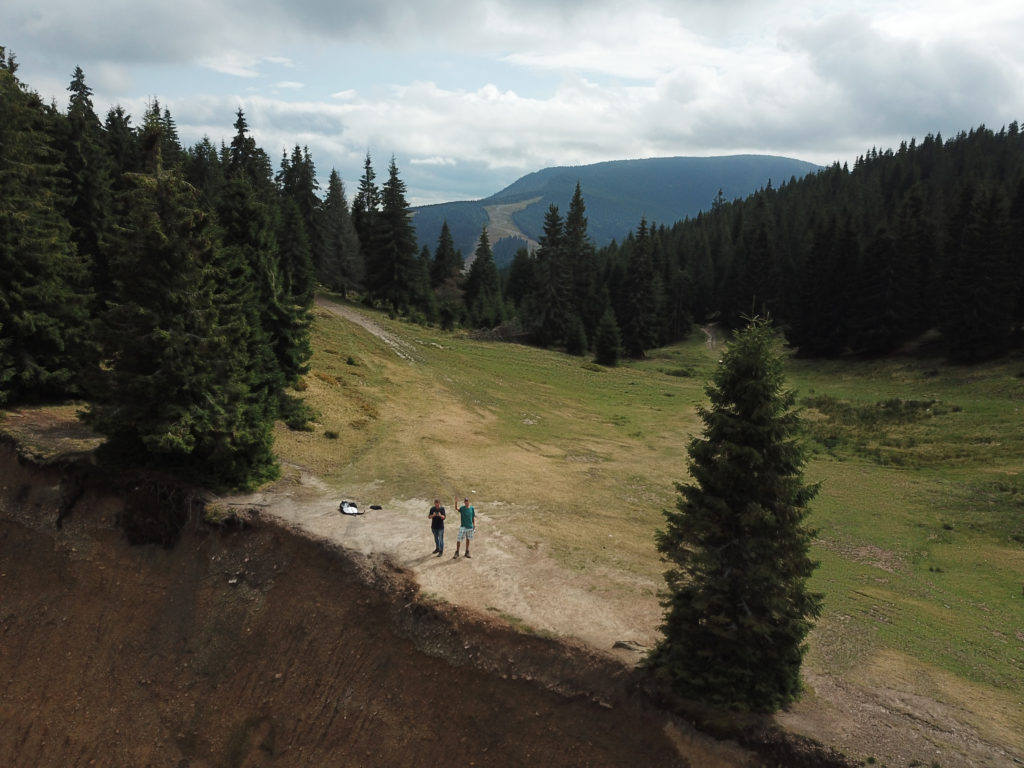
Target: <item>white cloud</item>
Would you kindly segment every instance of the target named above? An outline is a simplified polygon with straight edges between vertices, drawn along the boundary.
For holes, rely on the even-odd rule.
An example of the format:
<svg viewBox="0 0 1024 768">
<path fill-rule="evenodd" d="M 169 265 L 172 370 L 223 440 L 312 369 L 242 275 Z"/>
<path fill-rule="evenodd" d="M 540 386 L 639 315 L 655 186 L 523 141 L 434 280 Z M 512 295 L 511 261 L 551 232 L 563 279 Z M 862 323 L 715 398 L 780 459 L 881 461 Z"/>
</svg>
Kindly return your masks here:
<svg viewBox="0 0 1024 768">
<path fill-rule="evenodd" d="M 349 0 L 188 0 L 165 4 L 112 0 L 83 4 L 63 0 L 3 0 L 0 7 L 0 43 L 18 56 L 24 82 L 61 102 L 74 67 L 82 65 L 99 111 L 120 102 L 138 119 L 153 96 L 171 109 L 183 141 L 230 139 L 235 110 L 242 105 L 254 136 L 274 159 L 296 144 L 308 145 L 319 169 L 336 168 L 353 183 L 369 150 L 382 168 L 393 153 L 413 198 L 436 201 L 437 196 L 484 197 L 525 172 L 549 165 L 660 155 L 762 153 L 785 154 L 822 163 L 851 160 L 872 146 L 894 147 L 902 140 L 936 131 L 948 135 L 983 123 L 996 127 L 1017 118 L 1024 90 L 1024 11 L 1016 0 L 978 0 L 968 5 L 950 0 L 730 0 L 638 0 L 629 4 L 600 0 L 490 0 L 476 4 L 453 0 L 395 0 L 386 4 Z"/>
</svg>

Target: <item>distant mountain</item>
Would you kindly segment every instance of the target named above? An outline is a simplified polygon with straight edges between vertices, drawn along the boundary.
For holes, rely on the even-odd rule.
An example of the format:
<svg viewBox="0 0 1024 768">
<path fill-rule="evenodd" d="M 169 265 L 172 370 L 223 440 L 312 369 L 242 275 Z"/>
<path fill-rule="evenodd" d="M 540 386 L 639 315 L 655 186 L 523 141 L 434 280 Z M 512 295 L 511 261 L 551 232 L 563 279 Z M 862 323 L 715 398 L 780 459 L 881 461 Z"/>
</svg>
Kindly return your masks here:
<svg viewBox="0 0 1024 768">
<path fill-rule="evenodd" d="M 543 220 L 551 203 L 555 203 L 564 218 L 578 181 L 585 201 L 589 235 L 599 247 L 615 240 L 621 242 L 644 216 L 650 225 L 669 225 L 708 209 L 720 189 L 727 200 L 741 199 L 773 182 L 774 186 L 819 170 L 821 166 L 794 159 L 760 154 L 712 157 L 676 157 L 613 161 L 581 166 L 550 167 L 524 176 L 501 191 L 483 200 L 445 203 L 414 208 L 414 221 L 420 245 L 435 250 L 443 221 L 447 221 L 456 246 L 468 260 L 472 255 L 485 224 L 498 266 L 508 264 L 517 249 L 526 245 L 533 247 L 542 232 Z"/>
</svg>

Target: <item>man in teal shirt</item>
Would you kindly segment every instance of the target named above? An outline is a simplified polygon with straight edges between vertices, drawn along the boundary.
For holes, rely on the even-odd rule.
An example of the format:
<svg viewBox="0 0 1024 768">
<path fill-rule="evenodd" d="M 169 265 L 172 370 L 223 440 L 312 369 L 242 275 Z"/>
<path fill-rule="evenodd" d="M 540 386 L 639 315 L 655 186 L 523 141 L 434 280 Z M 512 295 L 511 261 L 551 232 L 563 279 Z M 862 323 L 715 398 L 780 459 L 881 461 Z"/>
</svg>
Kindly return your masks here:
<svg viewBox="0 0 1024 768">
<path fill-rule="evenodd" d="M 459 558 L 461 543 L 464 539 L 466 544 L 465 555 L 466 558 L 470 558 L 470 541 L 472 540 L 475 528 L 475 511 L 474 507 L 470 505 L 469 498 L 464 498 L 462 507 L 459 507 L 460 519 L 460 527 L 458 531 L 456 549 L 453 559 Z"/>
</svg>

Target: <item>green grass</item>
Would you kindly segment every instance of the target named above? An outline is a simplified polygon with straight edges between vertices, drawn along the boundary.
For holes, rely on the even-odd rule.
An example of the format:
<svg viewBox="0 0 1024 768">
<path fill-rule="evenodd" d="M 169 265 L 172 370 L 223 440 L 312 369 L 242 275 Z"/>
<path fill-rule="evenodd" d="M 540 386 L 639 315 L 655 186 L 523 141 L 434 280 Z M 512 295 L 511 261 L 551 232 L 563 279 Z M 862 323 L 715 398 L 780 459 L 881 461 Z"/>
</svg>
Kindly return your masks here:
<svg viewBox="0 0 1024 768">
<path fill-rule="evenodd" d="M 1010 691 L 1024 675 L 1024 432 L 1021 428 L 1024 387 L 1021 360 L 1009 360 L 971 368 L 948 366 L 933 360 L 890 360 L 878 362 L 790 363 L 789 383 L 799 392 L 814 453 L 807 475 L 823 482 L 811 519 L 826 550 L 813 584 L 826 595 L 827 612 L 854 627 L 854 635 L 870 637 L 861 654 L 881 645 L 979 684 Z M 848 650 L 839 650 L 830 662 L 838 667 L 855 662 Z"/>
<path fill-rule="evenodd" d="M 313 433 L 278 432 L 278 448 L 287 460 L 307 465 L 336 487 L 384 488 L 394 496 L 450 499 L 456 492 L 473 494 L 500 527 L 531 546 L 541 543 L 570 571 L 605 581 L 609 590 L 651 601 L 664 583 L 652 536 L 677 498 L 674 483 L 687 480 L 687 444 L 702 427 L 695 412 L 720 355 L 697 338 L 608 370 L 588 360 L 514 344 L 481 342 L 460 334 L 373 317 L 415 351 L 415 362 L 404 361 L 364 330 L 326 313 L 319 313 L 314 331 L 315 354 L 304 397 L 320 415 Z M 1024 360 L 1017 358 L 969 368 L 926 359 L 826 362 L 788 361 L 787 380 L 803 410 L 809 451 L 806 479 L 822 484 L 809 518 L 818 535 L 813 554 L 821 563 L 810 585 L 825 595 L 825 612 L 811 639 L 809 662 L 823 671 L 847 675 L 882 653 L 900 655 L 991 691 L 1015 691 L 1024 672 Z"/>
</svg>

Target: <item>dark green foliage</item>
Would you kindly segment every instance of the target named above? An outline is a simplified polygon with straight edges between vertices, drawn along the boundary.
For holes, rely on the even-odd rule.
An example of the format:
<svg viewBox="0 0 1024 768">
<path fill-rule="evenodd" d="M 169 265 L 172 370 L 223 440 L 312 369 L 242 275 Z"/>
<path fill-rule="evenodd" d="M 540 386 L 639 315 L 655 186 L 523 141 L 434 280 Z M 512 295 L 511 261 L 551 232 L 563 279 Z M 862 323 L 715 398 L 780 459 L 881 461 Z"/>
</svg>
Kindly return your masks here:
<svg viewBox="0 0 1024 768">
<path fill-rule="evenodd" d="M 565 348 L 567 353 L 571 355 L 580 356 L 584 355 L 587 351 L 588 345 L 587 335 L 582 320 L 574 314 L 569 317 L 568 322 L 567 335 L 565 341 Z"/>
<path fill-rule="evenodd" d="M 286 386 L 294 386 L 307 371 L 312 351 L 309 341 L 309 330 L 311 326 L 315 283 L 311 249 L 306 229 L 299 207 L 293 200 L 285 199 L 282 204 L 282 216 L 278 239 L 278 271 L 275 282 L 277 290 L 271 312 L 274 317 L 272 331 L 278 363 Z"/>
<path fill-rule="evenodd" d="M 431 267 L 431 285 L 436 290 L 450 281 L 458 279 L 463 269 L 463 260 L 461 254 L 456 249 L 446 221 L 442 225 Z"/>
<path fill-rule="evenodd" d="M 601 365 L 612 367 L 617 365 L 621 352 L 621 339 L 619 329 L 614 314 L 609 307 L 604 311 L 598 326 L 594 345 L 595 349 L 595 362 Z"/>
<path fill-rule="evenodd" d="M 0 364 L 0 396 L 10 402 L 82 395 L 81 372 L 94 358 L 88 316 L 91 301 L 88 266 L 74 246 L 72 230 L 62 212 L 68 208 L 59 153 L 51 147 L 61 139 L 62 117 L 53 109 L 43 105 L 38 95 L 25 89 L 15 76 L 13 57 L 7 58 L 0 47 L 0 228 L 0 346 L 4 355 Z"/>
<path fill-rule="evenodd" d="M 525 324 L 537 343 L 543 346 L 552 346 L 565 340 L 569 312 L 570 276 L 565 254 L 563 222 L 557 206 L 551 203 L 546 216 L 543 234 L 540 239 L 540 246 L 536 252 L 534 274 L 537 291 L 530 301 L 525 303 Z"/>
<path fill-rule="evenodd" d="M 801 356 L 880 355 L 911 348 L 926 331 L 942 331 L 936 348 L 964 363 L 1012 351 L 1024 342 L 1024 259 L 1019 257 L 1024 236 L 1024 137 L 1015 123 L 996 134 L 982 127 L 945 142 L 936 135 L 900 147 L 899 152 L 874 150 L 858 160 L 853 170 L 838 164 L 730 202 L 720 191 L 708 210 L 669 227 L 646 227 L 582 260 L 575 258 L 581 223 L 593 222 L 601 208 L 589 195 L 584 217 L 581 188 L 574 194 L 569 217 L 563 223 L 553 203 L 547 210 L 535 259 L 532 290 L 516 289 L 513 303 L 535 342 L 548 347 L 565 342 L 569 316 L 577 314 L 592 339 L 596 302 L 582 298 L 609 290 L 627 354 L 636 358 L 651 348 L 689 335 L 693 320 L 734 328 L 744 314 L 772 312 Z M 490 202 L 516 202 L 511 190 Z M 641 310 L 654 304 L 658 308 L 647 317 Z"/>
<path fill-rule="evenodd" d="M 64 123 L 67 133 L 62 142 L 64 149 L 63 165 L 67 188 L 65 216 L 72 229 L 72 238 L 82 259 L 91 267 L 94 295 L 99 307 L 108 296 L 110 281 L 104 244 L 111 212 L 111 167 L 101 124 L 93 109 L 90 90 L 80 67 L 76 67 L 71 84 L 67 119 Z"/>
<path fill-rule="evenodd" d="M 1006 202 L 1002 195 L 985 188 L 979 188 L 972 196 L 967 221 L 960 238 L 960 245 L 949 265 L 945 315 L 942 319 L 942 326 L 952 360 L 960 362 L 973 362 L 987 359 L 1005 351 L 1009 344 L 1015 319 L 1013 315 L 1020 287 L 1018 266 L 1013 263 L 1011 245 L 1008 238 L 1009 222 Z"/>
<path fill-rule="evenodd" d="M 423 310 L 431 305 L 429 273 L 425 274 L 418 257 L 419 251 L 411 218 L 411 212 L 405 197 L 406 186 L 399 176 L 395 159 L 390 159 L 388 179 L 377 198 L 374 192 L 372 168 L 367 164 L 354 212 L 360 211 L 356 223 L 365 257 L 367 292 L 371 298 L 396 311 L 406 313 L 413 309 Z M 376 198 L 380 201 L 380 211 L 365 207 Z"/>
<path fill-rule="evenodd" d="M 616 311 L 626 354 L 634 358 L 641 358 L 646 350 L 656 347 L 660 338 L 661 308 L 661 285 L 654 265 L 652 240 L 645 220 L 641 220 L 635 239 L 630 243 L 628 264 L 622 293 Z"/>
<path fill-rule="evenodd" d="M 315 260 L 318 278 L 324 285 L 344 296 L 350 291 L 361 285 L 364 270 L 359 242 L 346 200 L 343 182 L 336 170 L 332 169 L 328 182 L 327 193 L 319 211 L 318 240 Z"/>
<path fill-rule="evenodd" d="M 569 274 L 570 284 L 569 300 L 570 304 L 570 315 L 578 318 L 582 324 L 584 337 L 593 337 L 600 318 L 600 307 L 597 301 L 598 289 L 598 267 L 595 248 L 588 235 L 588 220 L 585 214 L 586 208 L 579 183 L 577 183 L 564 224 L 563 235 L 564 256 Z M 577 336 L 579 335 L 570 322 L 567 332 Z"/>
<path fill-rule="evenodd" d="M 698 410 L 705 427 L 702 436 L 694 439 L 689 446 L 691 485 L 677 484 L 680 495 L 676 510 L 666 511 L 667 527 L 656 534 L 657 548 L 671 566 L 665 577 L 663 637 L 647 661 L 661 682 L 678 695 L 728 709 L 771 712 L 795 700 L 801 692 L 800 672 L 805 638 L 821 608 L 820 596 L 807 591 L 806 582 L 816 565 L 807 556 L 813 532 L 804 526 L 807 505 L 818 489 L 803 482 L 804 454 L 796 439 L 799 425 L 792 392 L 784 389 L 783 362 L 773 328 L 764 320 L 753 320 L 729 345 L 707 391 L 711 406 Z"/>
<path fill-rule="evenodd" d="M 481 233 L 472 264 L 470 266 L 465 283 L 465 302 L 469 316 L 469 322 L 476 327 L 492 328 L 503 322 L 505 318 L 500 286 L 500 280 L 492 255 L 486 228 Z"/>
<path fill-rule="evenodd" d="M 85 420 L 107 437 L 103 454 L 121 464 L 166 469 L 219 487 L 245 485 L 271 476 L 277 471 L 271 449 L 272 408 L 263 393 L 252 389 L 245 358 L 247 329 L 234 314 L 239 294 L 224 299 L 223 292 L 240 286 L 224 279 L 230 265 L 219 251 L 209 214 L 199 208 L 199 193 L 173 172 L 164 172 L 156 161 L 156 173 L 134 176 L 122 204 L 123 215 L 112 252 L 113 297 L 102 317 L 102 339 L 106 362 L 99 398 L 91 406 Z M 159 123 L 149 121 L 145 130 L 159 132 Z M 148 144 L 160 155 L 159 140 Z"/>
</svg>

